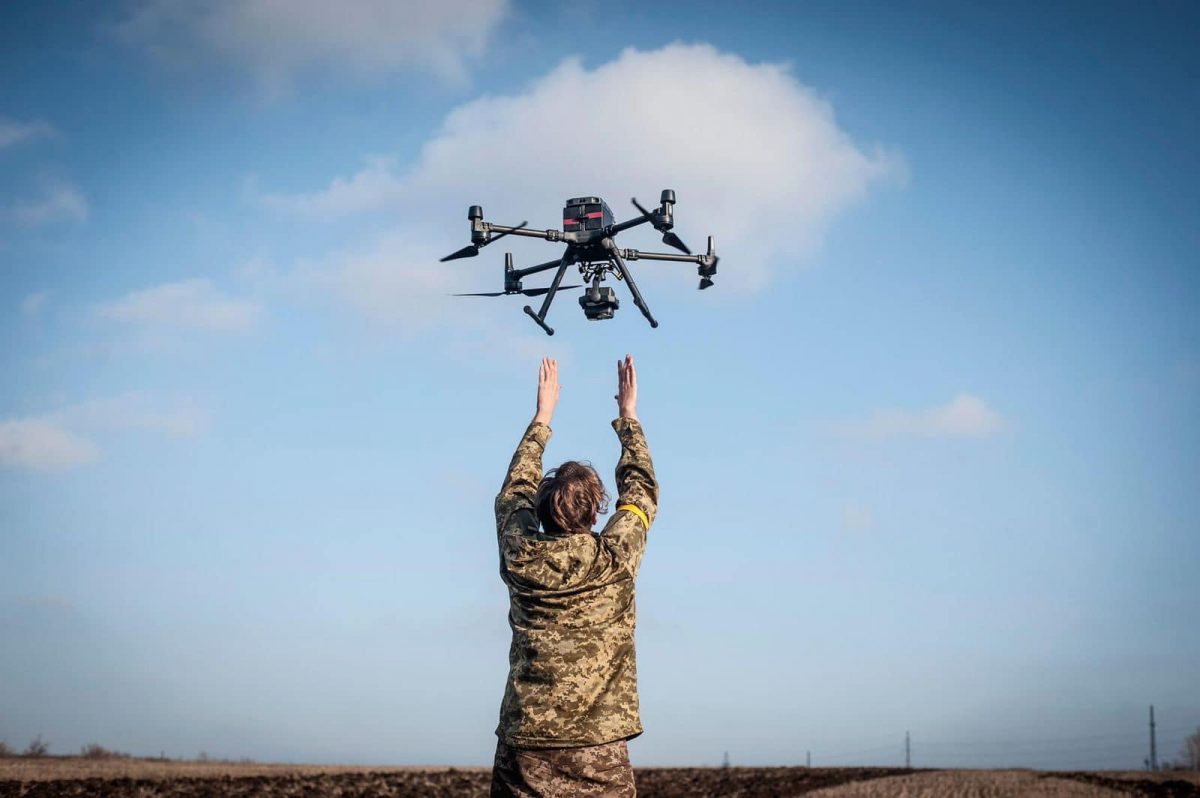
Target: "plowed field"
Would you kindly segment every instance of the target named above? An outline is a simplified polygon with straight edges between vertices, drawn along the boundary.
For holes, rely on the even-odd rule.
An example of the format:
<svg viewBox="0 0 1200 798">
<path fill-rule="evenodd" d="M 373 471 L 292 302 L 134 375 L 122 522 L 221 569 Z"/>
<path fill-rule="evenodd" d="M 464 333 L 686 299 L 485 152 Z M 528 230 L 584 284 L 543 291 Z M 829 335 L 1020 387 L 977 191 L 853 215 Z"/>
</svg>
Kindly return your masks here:
<svg viewBox="0 0 1200 798">
<path fill-rule="evenodd" d="M 0 798 L 39 798 L 43 796 L 95 796 L 99 798 L 214 798 L 218 796 L 267 796 L 278 798 L 384 796 L 466 798 L 486 798 L 491 774 L 487 768 L 378 768 L 167 762 L 152 760 L 89 760 L 57 757 L 34 760 L 16 759 L 0 760 Z M 939 798 L 955 796 L 1103 796 L 1126 795 L 1161 796 L 1200 796 L 1200 779 L 1194 776 L 1139 773 L 1076 773 L 1024 771 L 915 771 L 881 768 L 641 768 L 637 770 L 638 794 L 644 798 L 682 798 L 686 796 L 779 797 L 809 794 L 831 798 L 899 796 Z"/>
</svg>

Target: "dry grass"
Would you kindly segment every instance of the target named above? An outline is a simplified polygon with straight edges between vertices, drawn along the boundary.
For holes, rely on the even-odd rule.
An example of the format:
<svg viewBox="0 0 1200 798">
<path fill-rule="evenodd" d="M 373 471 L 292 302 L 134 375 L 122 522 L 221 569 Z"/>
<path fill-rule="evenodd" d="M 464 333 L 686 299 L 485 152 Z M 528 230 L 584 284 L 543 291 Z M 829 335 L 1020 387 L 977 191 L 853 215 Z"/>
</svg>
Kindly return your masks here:
<svg viewBox="0 0 1200 798">
<path fill-rule="evenodd" d="M 1066 779 L 1025 771 L 942 771 L 892 777 L 819 790 L 810 794 L 815 798 L 878 798 L 882 796 L 903 796 L 907 798 L 997 798 L 1001 796 L 1029 796 L 1033 798 L 1098 798 L 1128 794 L 1116 790 Z"/>
<path fill-rule="evenodd" d="M 994 771 L 969 771 L 959 770 L 909 774 L 814 791 L 811 795 L 826 798 L 878 798 L 882 796 L 903 796 L 907 798 L 998 798 L 1004 796 L 1032 796 L 1036 798 L 1073 797 L 1096 797 L 1125 795 L 1176 796 L 1200 795 L 1200 776 L 1172 773 L 1061 772 L 1053 773 L 1024 770 Z"/>
</svg>

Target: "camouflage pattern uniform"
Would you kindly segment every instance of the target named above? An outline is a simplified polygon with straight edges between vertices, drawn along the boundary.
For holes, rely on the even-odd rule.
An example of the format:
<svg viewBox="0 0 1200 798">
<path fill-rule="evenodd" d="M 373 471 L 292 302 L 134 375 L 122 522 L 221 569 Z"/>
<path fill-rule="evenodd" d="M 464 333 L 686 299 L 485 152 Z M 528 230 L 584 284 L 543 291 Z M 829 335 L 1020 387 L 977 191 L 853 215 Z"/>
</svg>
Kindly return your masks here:
<svg viewBox="0 0 1200 798">
<path fill-rule="evenodd" d="M 635 581 L 657 507 L 658 488 L 644 435 L 639 421 L 619 417 L 612 424 L 623 448 L 616 472 L 618 495 L 616 510 L 599 535 L 586 528 L 555 536 L 540 530 L 533 502 L 543 473 L 542 455 L 552 430 L 539 422 L 529 425 L 510 463 L 509 471 L 495 503 L 501 576 L 509 590 L 512 639 L 509 656 L 510 668 L 498 726 L 497 777 L 511 768 L 501 767 L 501 752 L 521 752 L 545 763 L 554 753 L 528 749 L 579 749 L 559 752 L 557 773 L 571 771 L 564 757 L 574 757 L 583 773 L 622 754 L 628 771 L 628 758 L 625 746 L 611 747 L 641 733 L 634 644 L 636 616 Z"/>
<path fill-rule="evenodd" d="M 514 748 L 499 740 L 494 764 L 491 798 L 632 798 L 636 796 L 634 773 L 630 765 L 626 740 L 621 740 L 600 745 L 583 747 L 527 749 Z"/>
</svg>

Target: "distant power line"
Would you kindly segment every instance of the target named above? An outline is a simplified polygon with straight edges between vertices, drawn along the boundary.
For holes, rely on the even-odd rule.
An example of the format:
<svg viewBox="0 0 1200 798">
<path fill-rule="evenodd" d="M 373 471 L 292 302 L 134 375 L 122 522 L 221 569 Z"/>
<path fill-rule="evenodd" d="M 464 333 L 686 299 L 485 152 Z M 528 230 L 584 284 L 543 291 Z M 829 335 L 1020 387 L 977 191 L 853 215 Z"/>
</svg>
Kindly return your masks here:
<svg viewBox="0 0 1200 798">
<path fill-rule="evenodd" d="M 1140 769 L 1145 764 L 1157 767 L 1157 737 L 1182 738 L 1196 730 L 1196 724 L 1164 727 L 1156 722 L 1152 707 L 1149 742 L 1145 726 L 1124 731 L 1053 737 L 1010 738 L 991 740 L 926 740 L 913 737 L 907 730 L 902 737 L 861 748 L 825 753 L 816 748 L 806 752 L 805 761 L 810 765 L 815 760 L 816 766 L 879 765 L 899 765 L 924 767 L 978 765 L 993 767 L 1015 766 L 1089 769 L 1107 766 Z"/>
</svg>

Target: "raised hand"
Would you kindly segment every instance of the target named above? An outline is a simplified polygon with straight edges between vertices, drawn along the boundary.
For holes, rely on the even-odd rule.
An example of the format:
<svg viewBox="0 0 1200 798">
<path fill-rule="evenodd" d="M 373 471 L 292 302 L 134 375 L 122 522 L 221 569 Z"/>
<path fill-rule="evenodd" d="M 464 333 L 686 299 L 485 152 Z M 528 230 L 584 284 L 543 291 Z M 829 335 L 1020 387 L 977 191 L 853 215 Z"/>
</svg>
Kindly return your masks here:
<svg viewBox="0 0 1200 798">
<path fill-rule="evenodd" d="M 617 360 L 618 392 L 614 398 L 617 400 L 620 417 L 637 420 L 636 408 L 637 400 L 637 383 L 636 372 L 632 356 L 627 354 L 624 361 Z"/>
<path fill-rule="evenodd" d="M 539 370 L 539 375 L 537 395 L 537 405 L 534 422 L 549 425 L 558 400 L 560 388 L 558 381 L 556 360 L 547 357 L 542 359 Z"/>
</svg>

